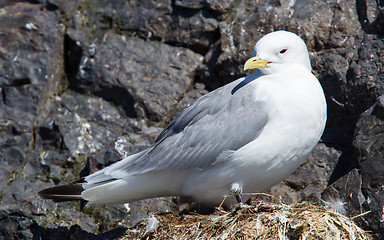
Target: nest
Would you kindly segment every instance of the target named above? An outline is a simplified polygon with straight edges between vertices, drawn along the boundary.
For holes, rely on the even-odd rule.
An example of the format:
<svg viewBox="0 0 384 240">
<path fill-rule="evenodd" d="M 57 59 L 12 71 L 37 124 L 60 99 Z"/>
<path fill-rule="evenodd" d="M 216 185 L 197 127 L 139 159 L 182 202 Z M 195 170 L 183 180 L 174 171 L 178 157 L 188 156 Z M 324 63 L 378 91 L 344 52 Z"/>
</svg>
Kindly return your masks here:
<svg viewBox="0 0 384 240">
<path fill-rule="evenodd" d="M 153 216 L 141 222 L 134 228 L 128 229 L 126 235 L 120 239 L 235 239 L 295 239 L 299 240 L 324 239 L 339 239 L 360 240 L 373 239 L 370 235 L 355 224 L 352 220 L 347 217 L 313 205 L 305 202 L 299 204 L 291 205 L 268 203 L 262 201 L 258 201 L 248 205 L 239 206 L 232 212 L 227 212 L 220 210 L 215 210 L 214 214 L 206 215 L 191 213 L 182 215 L 172 214 L 168 214 Z"/>
</svg>

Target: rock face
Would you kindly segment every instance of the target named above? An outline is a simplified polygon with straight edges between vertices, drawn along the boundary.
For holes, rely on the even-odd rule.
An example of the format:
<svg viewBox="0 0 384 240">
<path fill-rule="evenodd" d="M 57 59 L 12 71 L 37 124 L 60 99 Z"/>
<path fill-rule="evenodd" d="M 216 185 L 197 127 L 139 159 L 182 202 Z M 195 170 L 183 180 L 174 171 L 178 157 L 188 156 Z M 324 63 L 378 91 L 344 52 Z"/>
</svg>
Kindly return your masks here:
<svg viewBox="0 0 384 240">
<path fill-rule="evenodd" d="M 384 206 L 384 191 L 383 187 L 384 165 L 384 153 L 383 149 L 384 143 L 384 94 L 378 98 L 378 100 L 367 112 L 363 113 L 360 119 L 359 119 L 353 144 L 356 149 L 358 162 L 361 173 L 362 182 L 361 189 L 367 201 L 363 202 L 361 207 L 365 212 L 369 212 L 369 215 L 364 216 L 362 219 L 367 226 L 375 231 L 379 231 L 380 235 L 384 235 L 384 228 L 382 207 Z"/>
<path fill-rule="evenodd" d="M 156 121 L 160 121 L 162 117 L 167 114 L 182 96 L 187 89 L 191 87 L 194 79 L 193 75 L 199 65 L 202 61 L 203 57 L 186 48 L 174 47 L 157 42 L 149 42 L 136 38 L 123 36 L 112 33 L 107 33 L 96 39 L 90 44 L 86 52 L 84 52 L 78 67 L 78 71 L 75 78 L 70 80 L 70 87 L 82 92 L 99 96 L 108 101 L 111 101 L 122 108 L 127 116 L 133 117 L 145 118 Z"/>
<path fill-rule="evenodd" d="M 172 198 L 154 199 L 133 203 L 128 206 L 87 206 L 80 212 L 78 204 L 70 203 L 57 204 L 37 198 L 37 191 L 56 184 L 71 182 L 150 145 L 172 117 L 207 92 L 244 75 L 242 67 L 256 41 L 268 32 L 275 30 L 287 30 L 295 32 L 304 39 L 310 52 L 313 70 L 324 88 L 328 105 L 328 122 L 321 143 L 316 147 L 306 163 L 282 183 L 273 187 L 270 192 L 288 202 L 310 201 L 352 217 L 364 214 L 354 219 L 364 228 L 384 237 L 383 214 L 384 199 L 383 136 L 384 102 L 381 96 L 384 92 L 384 7 L 382 2 L 362 1 L 294 1 L 216 0 L 188 1 L 154 0 L 130 1 L 79 0 L 29 1 L 18 0 L 0 2 L 0 238 L 11 239 L 52 238 L 58 239 L 79 238 L 91 239 L 95 237 L 113 239 L 122 235 L 125 229 L 154 214 L 175 211 Z"/>
</svg>

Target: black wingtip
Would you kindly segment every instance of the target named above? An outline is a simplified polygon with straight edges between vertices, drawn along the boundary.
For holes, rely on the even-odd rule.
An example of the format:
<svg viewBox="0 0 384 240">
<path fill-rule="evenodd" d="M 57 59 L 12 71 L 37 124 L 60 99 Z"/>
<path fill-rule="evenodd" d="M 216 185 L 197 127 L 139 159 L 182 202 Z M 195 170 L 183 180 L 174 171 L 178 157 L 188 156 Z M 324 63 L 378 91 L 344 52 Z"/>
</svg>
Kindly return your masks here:
<svg viewBox="0 0 384 240">
<path fill-rule="evenodd" d="M 39 192 L 38 193 L 39 196 L 44 199 L 48 199 L 53 201 L 55 202 L 76 201 L 80 200 L 84 200 L 81 196 L 81 192 L 84 190 L 81 183 L 74 183 L 74 184 L 70 184 L 58 186 L 53 187 L 45 189 Z"/>
</svg>

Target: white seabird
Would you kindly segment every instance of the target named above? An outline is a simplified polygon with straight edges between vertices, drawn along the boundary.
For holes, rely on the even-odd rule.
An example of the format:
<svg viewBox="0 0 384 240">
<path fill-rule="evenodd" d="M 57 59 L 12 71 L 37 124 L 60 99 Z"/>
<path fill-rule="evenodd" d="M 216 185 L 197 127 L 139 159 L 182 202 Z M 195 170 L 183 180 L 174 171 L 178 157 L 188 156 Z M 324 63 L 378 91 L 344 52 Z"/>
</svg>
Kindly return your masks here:
<svg viewBox="0 0 384 240">
<path fill-rule="evenodd" d="M 259 40 L 255 46 L 253 57 L 246 61 L 244 69 L 258 69 L 255 73 L 234 81 L 203 96 L 192 105 L 181 112 L 164 130 L 150 147 L 86 177 L 82 183 L 54 187 L 39 192 L 40 196 L 56 201 L 79 200 L 83 199 L 93 203 L 107 204 L 126 203 L 148 198 L 167 196 L 191 197 L 199 203 L 217 207 L 226 195 L 235 194 L 261 192 L 282 181 L 301 165 L 318 142 L 323 132 L 326 121 L 326 102 L 322 88 L 317 79 L 311 72 L 311 66 L 307 48 L 303 40 L 294 33 L 283 31 L 277 31 L 268 34 Z M 226 206 L 237 202 L 234 197 L 226 200 Z"/>
</svg>

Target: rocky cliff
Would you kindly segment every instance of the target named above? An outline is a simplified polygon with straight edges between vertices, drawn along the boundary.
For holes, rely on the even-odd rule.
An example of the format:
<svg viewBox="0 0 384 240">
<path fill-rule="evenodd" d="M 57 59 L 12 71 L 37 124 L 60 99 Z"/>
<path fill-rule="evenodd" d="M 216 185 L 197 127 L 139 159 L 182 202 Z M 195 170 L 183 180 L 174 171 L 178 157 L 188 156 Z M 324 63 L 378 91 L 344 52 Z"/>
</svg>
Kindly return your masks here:
<svg viewBox="0 0 384 240">
<path fill-rule="evenodd" d="M 257 40 L 267 33 L 276 30 L 288 30 L 296 33 L 304 39 L 310 52 L 313 70 L 324 88 L 328 106 L 328 121 L 322 140 L 304 165 L 282 183 L 272 188 L 269 192 L 289 203 L 308 201 L 320 206 L 335 207 L 347 216 L 353 217 L 358 225 L 377 234 L 378 238 L 384 237 L 384 186 L 384 96 L 380 97 L 384 92 L 384 2 L 369 0 L 344 1 L 232 0 L 139 0 L 122 1 L 88 0 L 5 0 L 0 2 L 0 236 L 6 239 L 47 238 L 51 239 L 100 238 L 114 239 L 124 233 L 125 229 L 154 214 L 174 211 L 172 198 L 146 200 L 125 206 L 87 206 L 80 213 L 79 204 L 69 203 L 55 204 L 37 197 L 38 190 L 61 183 L 68 183 L 116 161 L 149 145 L 174 115 L 204 94 L 243 75 L 242 67 Z"/>
</svg>

